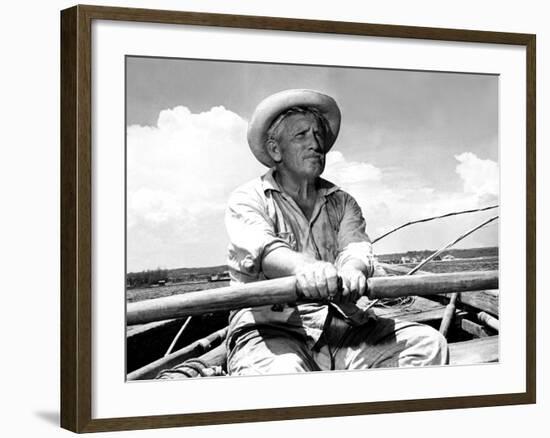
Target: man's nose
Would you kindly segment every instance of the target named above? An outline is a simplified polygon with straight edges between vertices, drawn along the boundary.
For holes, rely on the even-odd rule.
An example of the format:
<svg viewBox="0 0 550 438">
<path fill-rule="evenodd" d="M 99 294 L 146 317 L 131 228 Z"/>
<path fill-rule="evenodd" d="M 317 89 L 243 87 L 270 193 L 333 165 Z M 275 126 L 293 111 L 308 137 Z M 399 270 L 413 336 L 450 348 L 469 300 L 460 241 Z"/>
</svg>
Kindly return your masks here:
<svg viewBox="0 0 550 438">
<path fill-rule="evenodd" d="M 322 145 L 318 137 L 315 133 L 312 132 L 311 134 L 310 141 L 310 147 L 311 149 L 316 151 L 320 151 L 323 149 L 322 146 Z"/>
</svg>

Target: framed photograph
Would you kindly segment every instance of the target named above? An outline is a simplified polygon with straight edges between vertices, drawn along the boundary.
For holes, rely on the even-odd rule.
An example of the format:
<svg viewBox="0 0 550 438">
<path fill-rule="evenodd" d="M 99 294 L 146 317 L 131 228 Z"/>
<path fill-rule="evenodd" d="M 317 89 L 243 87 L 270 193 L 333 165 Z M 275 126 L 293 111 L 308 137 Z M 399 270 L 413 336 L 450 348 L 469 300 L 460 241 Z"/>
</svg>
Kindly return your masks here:
<svg viewBox="0 0 550 438">
<path fill-rule="evenodd" d="M 536 362 L 535 303 L 535 35 L 481 31 L 88 6 L 77 6 L 61 11 L 61 426 L 76 433 L 535 403 Z"/>
</svg>

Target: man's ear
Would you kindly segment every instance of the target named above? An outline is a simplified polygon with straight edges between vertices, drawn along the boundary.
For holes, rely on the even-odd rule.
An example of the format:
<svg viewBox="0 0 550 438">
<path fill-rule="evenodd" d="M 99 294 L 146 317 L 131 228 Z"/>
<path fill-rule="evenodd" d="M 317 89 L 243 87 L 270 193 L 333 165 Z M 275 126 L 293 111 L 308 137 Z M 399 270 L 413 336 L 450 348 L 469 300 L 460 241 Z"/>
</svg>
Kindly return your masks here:
<svg viewBox="0 0 550 438">
<path fill-rule="evenodd" d="M 266 144 L 266 149 L 270 157 L 277 163 L 281 162 L 282 158 L 280 147 L 277 141 L 273 139 L 269 139 Z"/>
</svg>

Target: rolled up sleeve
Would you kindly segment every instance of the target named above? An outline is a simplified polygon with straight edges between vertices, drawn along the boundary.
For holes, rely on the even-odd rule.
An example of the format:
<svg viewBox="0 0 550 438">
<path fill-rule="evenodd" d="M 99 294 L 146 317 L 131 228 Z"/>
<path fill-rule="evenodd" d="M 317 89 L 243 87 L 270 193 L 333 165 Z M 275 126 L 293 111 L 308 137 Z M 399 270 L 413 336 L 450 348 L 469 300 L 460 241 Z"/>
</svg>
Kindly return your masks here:
<svg viewBox="0 0 550 438">
<path fill-rule="evenodd" d="M 374 256 L 373 247 L 366 231 L 366 223 L 362 214 L 361 209 L 353 197 L 347 194 L 345 195 L 343 215 L 340 224 L 338 235 L 338 244 L 339 252 L 335 264 L 337 268 L 341 268 L 351 259 L 358 259 L 366 265 L 369 271 L 367 275 L 371 276 L 374 270 Z"/>
<path fill-rule="evenodd" d="M 226 211 L 225 222 L 230 242 L 229 245 L 227 262 L 235 280 L 243 282 L 254 281 L 260 277 L 262 259 L 270 252 L 280 247 L 289 247 L 288 243 L 276 236 L 274 224 L 267 213 L 265 202 L 260 193 L 238 190 L 231 195 Z"/>
</svg>

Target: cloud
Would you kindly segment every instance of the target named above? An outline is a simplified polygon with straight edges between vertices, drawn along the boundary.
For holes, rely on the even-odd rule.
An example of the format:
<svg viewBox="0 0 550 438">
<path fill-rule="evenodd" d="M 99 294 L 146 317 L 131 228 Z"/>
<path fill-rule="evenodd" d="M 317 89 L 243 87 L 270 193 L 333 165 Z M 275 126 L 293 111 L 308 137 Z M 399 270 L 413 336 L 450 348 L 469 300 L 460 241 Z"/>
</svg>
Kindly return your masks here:
<svg viewBox="0 0 550 438">
<path fill-rule="evenodd" d="M 180 106 L 160 112 L 156 126 L 131 126 L 127 127 L 128 263 L 129 270 L 137 270 L 160 266 L 169 267 L 223 263 L 223 258 L 212 259 L 212 251 L 197 251 L 191 256 L 189 249 L 191 243 L 201 239 L 218 237 L 221 246 L 226 244 L 222 231 L 212 234 L 212 224 L 217 224 L 223 232 L 223 214 L 228 194 L 239 185 L 261 174 L 264 169 L 253 157 L 248 148 L 246 137 L 247 122 L 237 114 L 220 106 L 198 114 L 192 114 L 187 107 Z"/>
<path fill-rule="evenodd" d="M 479 158 L 474 154 L 470 152 L 466 152 L 455 156 L 459 163 L 456 168 L 456 171 L 463 181 L 464 192 L 474 194 L 479 197 L 490 196 L 498 196 L 499 190 L 499 171 L 497 162 L 487 159 L 484 160 Z"/>
<path fill-rule="evenodd" d="M 327 154 L 326 161 L 326 168 L 323 177 L 336 183 L 339 185 L 358 184 L 369 181 L 380 181 L 382 172 L 381 170 L 369 163 L 353 161 L 347 161 L 340 151 L 332 151 Z"/>
<path fill-rule="evenodd" d="M 367 230 L 372 239 L 396 227 L 410 221 L 457 211 L 479 208 L 492 204 L 498 203 L 498 165 L 494 161 L 481 159 L 471 152 L 466 152 L 456 156 L 456 172 L 462 191 L 441 191 L 436 184 L 427 181 L 412 169 L 396 167 L 384 169 L 365 162 L 348 161 L 341 152 L 331 152 L 327 157 L 327 167 L 324 176 L 354 196 L 361 207 L 367 223 Z M 391 252 L 412 249 L 437 248 L 458 236 L 462 232 L 481 222 L 486 214 L 463 216 L 458 218 L 435 222 L 426 225 L 414 226 L 377 243 L 377 252 Z M 465 242 L 471 246 L 496 245 L 496 231 L 488 233 L 480 232 Z"/>
</svg>

